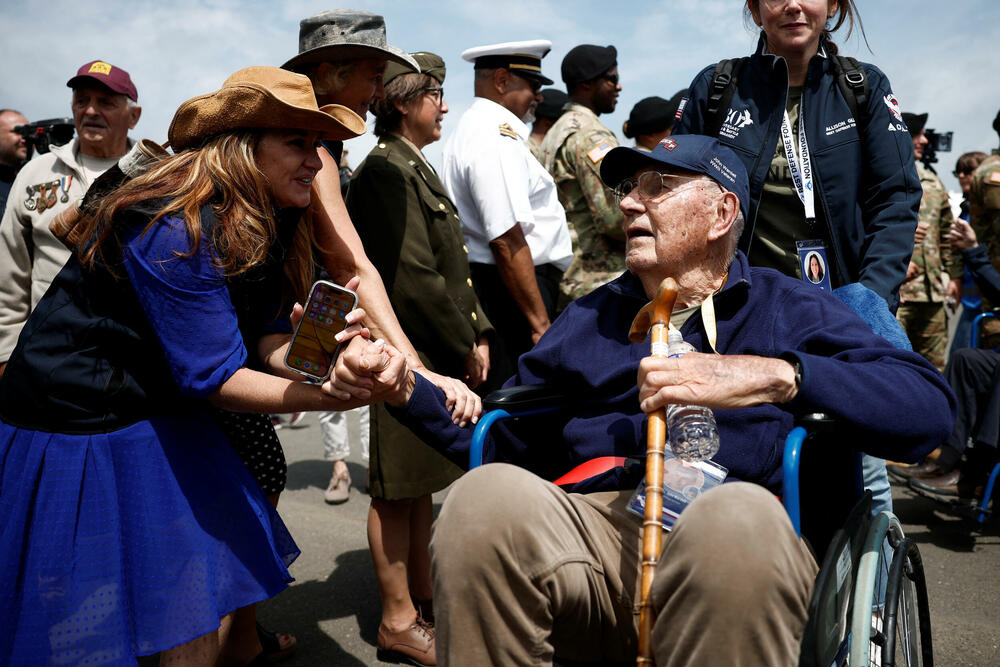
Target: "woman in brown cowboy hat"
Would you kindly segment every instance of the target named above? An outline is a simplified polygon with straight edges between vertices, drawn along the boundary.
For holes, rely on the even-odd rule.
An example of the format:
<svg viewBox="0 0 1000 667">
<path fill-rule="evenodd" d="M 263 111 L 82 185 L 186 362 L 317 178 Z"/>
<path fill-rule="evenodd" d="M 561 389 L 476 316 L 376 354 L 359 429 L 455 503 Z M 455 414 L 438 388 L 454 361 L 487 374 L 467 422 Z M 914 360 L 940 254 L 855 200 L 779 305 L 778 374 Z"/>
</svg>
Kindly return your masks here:
<svg viewBox="0 0 1000 667">
<path fill-rule="evenodd" d="M 221 654 L 234 663 L 259 661 L 243 652 L 255 630 L 237 611 L 283 590 L 290 578 L 287 567 L 299 552 L 281 521 L 208 412 L 211 406 L 243 411 L 278 412 L 355 407 L 361 401 L 336 399 L 285 370 L 280 363 L 289 337 L 288 314 L 313 279 L 311 226 L 298 223 L 320 165 L 315 148 L 321 139 L 345 139 L 364 131 L 363 120 L 341 106 L 318 107 L 308 78 L 275 68 L 255 67 L 237 72 L 216 92 L 187 101 L 178 109 L 168 135 L 176 153 L 111 193 L 80 221 L 81 244 L 30 317 L 0 385 L 0 575 L 7 584 L 0 593 L 0 621 L 11 630 L 0 639 L 0 663 L 124 662 L 162 651 L 162 662 L 212 665 Z M 356 310 L 348 335 L 364 333 Z"/>
</svg>

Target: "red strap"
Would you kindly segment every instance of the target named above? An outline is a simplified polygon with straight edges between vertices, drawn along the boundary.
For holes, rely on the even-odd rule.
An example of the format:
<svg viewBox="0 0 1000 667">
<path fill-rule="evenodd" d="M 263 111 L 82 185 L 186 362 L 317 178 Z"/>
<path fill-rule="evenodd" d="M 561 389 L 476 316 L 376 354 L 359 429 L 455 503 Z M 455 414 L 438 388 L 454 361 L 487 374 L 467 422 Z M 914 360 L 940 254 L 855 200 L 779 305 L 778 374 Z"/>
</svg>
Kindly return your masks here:
<svg viewBox="0 0 1000 667">
<path fill-rule="evenodd" d="M 553 482 L 557 485 L 566 485 L 575 484 L 587 479 L 594 477 L 614 468 L 624 466 L 627 457 L 604 456 L 589 460 L 579 465 Z"/>
</svg>

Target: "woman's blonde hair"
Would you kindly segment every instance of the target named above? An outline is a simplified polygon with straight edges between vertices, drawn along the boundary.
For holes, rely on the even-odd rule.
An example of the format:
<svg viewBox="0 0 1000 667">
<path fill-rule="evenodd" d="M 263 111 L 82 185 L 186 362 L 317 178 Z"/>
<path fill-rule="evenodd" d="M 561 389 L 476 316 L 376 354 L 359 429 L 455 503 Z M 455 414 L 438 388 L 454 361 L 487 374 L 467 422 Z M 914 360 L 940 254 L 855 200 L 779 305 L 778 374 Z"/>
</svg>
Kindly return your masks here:
<svg viewBox="0 0 1000 667">
<path fill-rule="evenodd" d="M 79 246 L 79 258 L 85 267 L 92 268 L 99 263 L 112 268 L 108 258 L 109 244 L 116 243 L 115 221 L 126 208 L 148 202 L 158 208 L 142 233 L 146 233 L 163 219 L 173 213 L 182 213 L 190 241 L 190 250 L 177 256 L 191 256 L 197 252 L 202 234 L 201 207 L 210 203 L 218 221 L 210 236 L 219 268 L 224 276 L 235 276 L 263 263 L 277 237 L 277 224 L 266 178 L 256 165 L 255 153 L 260 137 L 259 131 L 245 130 L 221 134 L 209 139 L 199 148 L 185 150 L 162 161 L 105 197 L 95 209 L 86 213 L 80 224 L 81 237 L 88 240 Z M 303 299 L 307 293 L 315 274 L 312 225 L 304 219 L 298 224 L 292 245 L 285 259 L 284 269 L 288 284 L 285 291 L 288 299 Z"/>
</svg>

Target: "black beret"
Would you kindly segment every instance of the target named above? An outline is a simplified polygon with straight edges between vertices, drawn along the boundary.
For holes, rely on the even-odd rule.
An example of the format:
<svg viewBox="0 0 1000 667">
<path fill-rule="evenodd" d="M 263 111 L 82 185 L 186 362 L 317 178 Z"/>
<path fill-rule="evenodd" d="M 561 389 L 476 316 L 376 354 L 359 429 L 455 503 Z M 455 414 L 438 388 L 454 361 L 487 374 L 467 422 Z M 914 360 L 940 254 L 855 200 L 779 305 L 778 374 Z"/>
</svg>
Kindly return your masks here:
<svg viewBox="0 0 1000 667">
<path fill-rule="evenodd" d="M 563 108 L 569 101 L 568 95 L 563 91 L 553 88 L 540 90 L 542 101 L 538 103 L 535 112 L 536 117 L 545 118 L 552 120 L 558 119 L 563 114 Z"/>
<path fill-rule="evenodd" d="M 628 138 L 634 138 L 641 135 L 652 134 L 666 130 L 672 127 L 675 119 L 675 115 L 680 102 L 687 90 L 681 90 L 669 101 L 657 96 L 649 97 L 640 100 L 632 109 L 628 119 L 623 126 L 623 134 Z"/>
<path fill-rule="evenodd" d="M 909 132 L 912 136 L 919 134 L 924 128 L 928 117 L 928 113 L 918 114 L 903 112 L 902 114 L 903 120 L 906 125 Z"/>
<path fill-rule="evenodd" d="M 614 46 L 601 47 L 594 45 L 584 44 L 577 46 L 570 50 L 564 58 L 561 65 L 561 73 L 563 81 L 569 86 L 595 79 L 617 65 L 617 52 Z"/>
<path fill-rule="evenodd" d="M 641 100 L 634 105 L 627 120 L 623 126 L 623 135 L 628 138 L 634 138 L 640 135 L 655 133 L 666 129 L 671 126 L 673 120 L 669 110 L 669 101 L 657 96 L 651 96 Z"/>
</svg>

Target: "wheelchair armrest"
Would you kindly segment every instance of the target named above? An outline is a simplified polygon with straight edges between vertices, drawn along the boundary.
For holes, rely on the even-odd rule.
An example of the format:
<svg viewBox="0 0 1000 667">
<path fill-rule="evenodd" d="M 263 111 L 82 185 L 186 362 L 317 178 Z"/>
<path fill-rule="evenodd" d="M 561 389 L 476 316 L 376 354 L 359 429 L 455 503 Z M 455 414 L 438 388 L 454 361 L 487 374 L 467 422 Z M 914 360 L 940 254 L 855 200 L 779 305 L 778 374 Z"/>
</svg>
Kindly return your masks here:
<svg viewBox="0 0 1000 667">
<path fill-rule="evenodd" d="M 979 348 L 980 331 L 980 327 L 984 319 L 1000 317 L 1000 308 L 995 308 L 995 309 L 981 313 L 974 318 L 971 331 L 970 347 L 975 348 Z"/>
<path fill-rule="evenodd" d="M 469 461 L 469 470 L 482 465 L 483 453 L 486 435 L 495 422 L 504 419 L 553 411 L 565 406 L 565 396 L 543 385 L 521 385 L 498 390 L 487 395 L 483 402 L 483 414 L 476 427 L 470 444 Z"/>
<path fill-rule="evenodd" d="M 809 433 L 830 428 L 836 422 L 833 418 L 823 413 L 810 413 L 798 419 L 798 425 L 786 437 L 783 454 L 783 478 L 782 501 L 797 535 L 801 537 L 801 511 L 800 470 L 802 446 Z"/>
<path fill-rule="evenodd" d="M 511 413 L 546 408 L 555 408 L 563 406 L 566 400 L 564 395 L 544 385 L 520 385 L 493 391 L 484 398 L 483 403 L 484 412 L 497 409 L 504 409 Z"/>
</svg>

